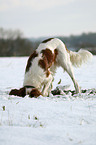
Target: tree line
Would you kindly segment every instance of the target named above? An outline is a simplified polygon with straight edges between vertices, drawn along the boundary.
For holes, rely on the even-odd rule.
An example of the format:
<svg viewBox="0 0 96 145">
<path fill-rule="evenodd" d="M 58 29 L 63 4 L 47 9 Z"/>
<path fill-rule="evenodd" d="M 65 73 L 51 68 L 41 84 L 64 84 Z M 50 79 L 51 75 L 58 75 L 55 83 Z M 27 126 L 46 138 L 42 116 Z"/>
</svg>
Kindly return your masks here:
<svg viewBox="0 0 96 145">
<path fill-rule="evenodd" d="M 1 57 L 6 56 L 28 56 L 33 53 L 33 52 L 38 46 L 42 41 L 42 40 L 46 39 L 45 37 L 41 38 L 33 39 L 34 38 L 27 39 L 29 38 L 24 38 L 23 33 L 19 30 L 6 30 L 2 28 L 0 28 L 0 55 Z M 66 45 L 68 49 L 74 49 L 76 51 L 80 49 L 81 48 L 87 49 L 91 51 L 94 54 L 96 54 L 96 33 L 87 33 L 89 34 L 84 33 L 83 34 L 76 36 L 70 35 L 72 36 L 66 37 L 62 36 L 58 36 L 58 38 L 60 38 Z"/>
</svg>

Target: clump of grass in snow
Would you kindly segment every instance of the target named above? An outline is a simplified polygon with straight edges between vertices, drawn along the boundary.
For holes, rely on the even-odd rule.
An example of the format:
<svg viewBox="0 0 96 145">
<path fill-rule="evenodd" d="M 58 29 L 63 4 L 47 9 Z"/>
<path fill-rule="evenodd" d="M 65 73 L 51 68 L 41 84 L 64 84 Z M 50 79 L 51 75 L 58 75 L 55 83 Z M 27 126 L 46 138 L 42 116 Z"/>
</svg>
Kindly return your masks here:
<svg viewBox="0 0 96 145">
<path fill-rule="evenodd" d="M 3 110 L 4 112 L 5 110 L 5 106 L 2 106 Z"/>
</svg>

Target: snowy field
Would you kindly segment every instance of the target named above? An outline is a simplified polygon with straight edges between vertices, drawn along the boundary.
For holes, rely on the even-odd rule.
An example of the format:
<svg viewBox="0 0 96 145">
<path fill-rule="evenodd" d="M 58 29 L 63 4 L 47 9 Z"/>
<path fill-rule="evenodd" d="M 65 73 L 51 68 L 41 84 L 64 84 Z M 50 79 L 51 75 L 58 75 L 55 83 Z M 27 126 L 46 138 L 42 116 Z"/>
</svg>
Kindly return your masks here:
<svg viewBox="0 0 96 145">
<path fill-rule="evenodd" d="M 50 97 L 44 97 L 40 96 L 39 98 L 29 98 L 27 95 L 25 98 L 21 98 L 7 95 L 12 88 L 18 88 L 22 87 L 23 81 L 24 72 L 28 57 L 11 58 L 0 58 L 0 145 L 96 145 L 96 93 L 87 93 L 79 94 L 72 97 L 70 93 L 66 95 L 65 94 L 57 96 L 50 95 Z M 84 65 L 80 68 L 74 68 L 74 72 L 76 79 L 80 85 L 81 89 L 96 89 L 96 56 L 94 56 L 91 62 L 86 65 Z M 74 90 L 73 84 L 70 78 L 67 73 L 63 73 L 63 71 L 60 67 L 57 71 L 54 82 L 54 89 L 58 84 L 61 78 L 61 86 L 64 86 L 68 85 L 69 87 L 68 89 Z"/>
</svg>

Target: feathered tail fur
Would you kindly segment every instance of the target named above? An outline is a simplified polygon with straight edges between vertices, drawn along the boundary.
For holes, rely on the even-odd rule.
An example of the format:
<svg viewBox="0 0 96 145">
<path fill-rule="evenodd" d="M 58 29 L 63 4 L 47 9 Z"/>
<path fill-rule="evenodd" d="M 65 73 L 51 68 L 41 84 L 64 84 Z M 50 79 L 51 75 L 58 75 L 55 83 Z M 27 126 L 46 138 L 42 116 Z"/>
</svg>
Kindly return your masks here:
<svg viewBox="0 0 96 145">
<path fill-rule="evenodd" d="M 79 67 L 83 64 L 81 63 L 86 63 L 88 60 L 92 58 L 92 54 L 88 51 L 83 49 L 80 49 L 78 52 L 74 52 L 70 51 L 69 55 L 70 53 L 70 58 L 72 65 L 76 67 Z"/>
</svg>

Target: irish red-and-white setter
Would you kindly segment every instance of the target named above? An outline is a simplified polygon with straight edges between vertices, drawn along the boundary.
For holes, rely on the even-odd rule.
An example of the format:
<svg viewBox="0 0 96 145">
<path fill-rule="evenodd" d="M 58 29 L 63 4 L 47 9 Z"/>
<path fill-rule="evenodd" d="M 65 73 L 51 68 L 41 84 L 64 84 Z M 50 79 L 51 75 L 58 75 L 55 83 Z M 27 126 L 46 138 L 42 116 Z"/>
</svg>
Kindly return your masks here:
<svg viewBox="0 0 96 145">
<path fill-rule="evenodd" d="M 76 92 L 76 93 L 80 93 L 80 89 L 78 84 L 76 80 L 75 79 L 72 66 L 73 65 L 77 67 L 79 67 L 82 63 L 87 61 L 92 55 L 89 51 L 81 49 L 77 52 L 73 52 L 68 50 L 65 45 L 60 39 L 56 38 L 49 38 L 51 39 L 44 40 L 38 47 L 31 55 L 28 60 L 25 72 L 23 87 L 18 90 L 16 89 L 11 90 L 9 94 L 11 95 L 15 95 L 23 97 L 29 94 L 30 97 L 37 97 L 41 95 L 46 96 L 51 92 L 53 79 L 54 75 L 56 71 L 56 68 L 60 66 L 68 73 L 72 80 L 73 81 Z"/>
</svg>

